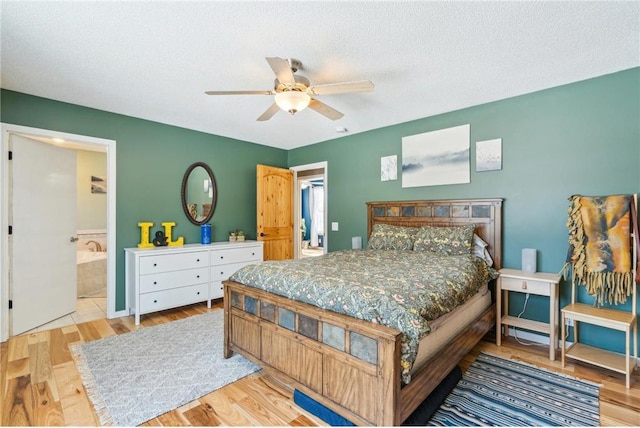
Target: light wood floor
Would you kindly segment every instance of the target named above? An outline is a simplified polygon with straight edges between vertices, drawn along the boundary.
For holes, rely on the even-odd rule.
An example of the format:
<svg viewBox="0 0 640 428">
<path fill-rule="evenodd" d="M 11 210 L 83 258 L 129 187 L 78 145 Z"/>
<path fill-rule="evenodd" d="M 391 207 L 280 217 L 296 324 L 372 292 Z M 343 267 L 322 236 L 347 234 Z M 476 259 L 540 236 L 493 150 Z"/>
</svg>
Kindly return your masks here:
<svg viewBox="0 0 640 428">
<path fill-rule="evenodd" d="M 98 419 L 87 396 L 69 348 L 70 344 L 90 341 L 135 330 L 133 316 L 111 320 L 102 319 L 15 337 L 0 345 L 0 381 L 1 389 L 0 426 L 97 426 Z M 205 426 L 209 425 L 250 426 L 326 426 L 326 424 L 293 404 L 292 389 L 260 371 L 144 424 L 148 426 Z M 640 426 L 640 377 L 637 372 L 632 379 L 632 389 L 626 390 L 623 376 L 583 364 L 569 364 L 563 370 L 559 361 L 549 361 L 547 347 L 521 345 L 509 339 L 501 347 L 484 340 L 460 363 L 464 371 L 480 352 L 484 351 L 602 384 L 600 391 L 601 426 Z M 143 316 L 140 327 L 154 325 L 221 308 L 220 302 L 207 310 L 205 303 Z"/>
</svg>

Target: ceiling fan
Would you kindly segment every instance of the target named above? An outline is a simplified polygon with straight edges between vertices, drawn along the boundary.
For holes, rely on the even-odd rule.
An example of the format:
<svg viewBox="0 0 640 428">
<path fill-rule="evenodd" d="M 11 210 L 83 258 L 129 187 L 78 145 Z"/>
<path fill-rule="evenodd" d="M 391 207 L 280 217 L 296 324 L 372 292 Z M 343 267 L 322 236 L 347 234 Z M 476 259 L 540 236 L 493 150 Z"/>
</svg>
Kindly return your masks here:
<svg viewBox="0 0 640 428">
<path fill-rule="evenodd" d="M 302 68 L 302 63 L 295 59 L 288 60 L 276 57 L 267 57 L 266 59 L 276 76 L 273 90 L 223 91 L 206 91 L 206 95 L 274 95 L 275 101 L 257 120 L 264 121 L 271 119 L 280 109 L 294 114 L 308 107 L 313 110 L 332 120 L 343 118 L 344 114 L 314 98 L 314 96 L 373 91 L 374 87 L 373 83 L 367 80 L 318 85 L 311 86 L 309 80 L 303 76 L 293 74 Z"/>
</svg>

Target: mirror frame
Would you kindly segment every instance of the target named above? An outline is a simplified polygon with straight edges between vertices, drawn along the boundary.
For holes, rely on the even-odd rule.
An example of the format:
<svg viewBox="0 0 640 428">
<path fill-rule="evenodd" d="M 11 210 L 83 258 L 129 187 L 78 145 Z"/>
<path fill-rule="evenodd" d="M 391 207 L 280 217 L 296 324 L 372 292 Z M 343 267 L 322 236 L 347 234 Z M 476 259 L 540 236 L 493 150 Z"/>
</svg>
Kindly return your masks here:
<svg viewBox="0 0 640 428">
<path fill-rule="evenodd" d="M 181 189 L 181 199 L 183 211 L 190 222 L 195 225 L 200 225 L 208 223 L 211 219 L 215 210 L 217 202 L 217 184 L 212 170 L 206 163 L 200 162 L 196 162 L 188 167 L 183 177 Z M 208 174 L 211 180 L 211 185 L 213 190 L 212 195 L 211 208 L 207 216 L 203 220 L 199 221 L 191 217 L 187 205 L 186 197 L 188 181 L 191 172 L 198 167 L 203 167 Z"/>
</svg>

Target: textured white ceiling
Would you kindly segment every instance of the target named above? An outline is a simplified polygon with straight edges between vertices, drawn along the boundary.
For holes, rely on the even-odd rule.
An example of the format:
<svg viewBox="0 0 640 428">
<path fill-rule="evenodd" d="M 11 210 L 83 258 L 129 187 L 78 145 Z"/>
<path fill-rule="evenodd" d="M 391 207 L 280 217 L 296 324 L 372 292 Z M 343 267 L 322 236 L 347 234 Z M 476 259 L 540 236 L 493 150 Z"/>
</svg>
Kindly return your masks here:
<svg viewBox="0 0 640 428">
<path fill-rule="evenodd" d="M 340 137 L 335 128 L 344 127 L 352 134 L 640 66 L 640 1 L 554 2 L 379 2 L 298 2 L 226 2 L 142 1 L 138 2 L 1 1 L 1 84 L 3 88 L 275 147 L 289 149 Z M 304 69 L 298 72 L 317 84 L 370 79 L 375 85 L 374 92 L 322 96 L 318 98 L 346 115 L 333 122 L 309 109 L 292 116 L 281 111 L 268 122 L 255 121 L 273 102 L 270 96 L 206 96 L 205 90 L 267 90 L 273 87 L 274 74 L 264 58 L 270 56 L 301 59 Z"/>
</svg>

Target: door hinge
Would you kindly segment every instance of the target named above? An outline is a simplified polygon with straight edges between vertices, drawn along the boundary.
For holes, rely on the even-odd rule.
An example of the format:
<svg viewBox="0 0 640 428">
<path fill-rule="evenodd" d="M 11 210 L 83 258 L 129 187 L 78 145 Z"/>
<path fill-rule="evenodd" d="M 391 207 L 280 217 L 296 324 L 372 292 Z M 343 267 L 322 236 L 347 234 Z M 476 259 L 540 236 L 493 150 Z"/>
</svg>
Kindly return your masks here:
<svg viewBox="0 0 640 428">
<path fill-rule="evenodd" d="M 13 158 L 13 156 L 12 151 L 8 151 L 8 160 L 12 160 Z"/>
<path fill-rule="evenodd" d="M 8 234 L 11 235 L 12 235 L 13 229 L 13 228 L 10 224 L 8 227 Z"/>
<path fill-rule="evenodd" d="M 10 298 L 9 303 L 9 309 L 12 309 L 13 307 L 13 302 Z"/>
</svg>

